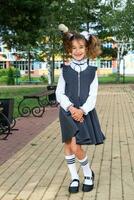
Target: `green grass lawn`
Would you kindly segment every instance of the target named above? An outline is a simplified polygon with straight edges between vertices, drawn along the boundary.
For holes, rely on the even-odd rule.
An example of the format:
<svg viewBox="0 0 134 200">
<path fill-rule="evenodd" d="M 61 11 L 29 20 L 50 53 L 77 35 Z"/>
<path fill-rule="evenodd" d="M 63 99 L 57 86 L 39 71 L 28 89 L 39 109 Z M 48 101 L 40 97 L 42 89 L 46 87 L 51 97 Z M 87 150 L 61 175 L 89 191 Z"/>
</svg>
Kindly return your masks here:
<svg viewBox="0 0 134 200">
<path fill-rule="evenodd" d="M 120 76 L 120 80 L 121 81 L 117 82 L 117 79 L 115 75 L 108 75 L 110 76 L 100 77 L 98 79 L 100 84 L 105 84 L 112 83 L 116 84 L 117 83 L 134 83 L 134 76 L 128 76 L 123 79 L 123 76 Z"/>
<path fill-rule="evenodd" d="M 22 100 L 23 96 L 23 95 L 32 94 L 36 93 L 41 92 L 44 90 L 45 90 L 45 86 L 43 87 L 36 87 L 30 88 L 32 87 L 26 88 L 21 87 L 17 88 L 0 88 L 0 98 L 14 98 L 15 102 L 14 107 L 14 115 L 15 119 L 17 117 L 19 117 L 18 109 L 18 105 L 21 100 Z M 25 100 L 23 104 L 24 105 L 30 106 L 30 107 L 39 105 L 37 104 L 37 100 L 33 99 L 29 99 L 31 100 Z"/>
<path fill-rule="evenodd" d="M 99 77 L 98 78 L 100 84 L 110 84 L 108 83 L 113 84 L 111 83 L 115 84 L 118 83 L 123 83 L 123 77 L 124 76 L 120 75 L 120 80 L 121 81 L 117 82 L 117 74 L 111 74 L 111 75 Z M 134 76 L 128 76 L 126 77 L 125 77 L 124 81 L 125 79 L 125 83 L 134 83 Z M 59 81 L 58 80 L 58 76 L 55 76 L 55 82 Z"/>
</svg>

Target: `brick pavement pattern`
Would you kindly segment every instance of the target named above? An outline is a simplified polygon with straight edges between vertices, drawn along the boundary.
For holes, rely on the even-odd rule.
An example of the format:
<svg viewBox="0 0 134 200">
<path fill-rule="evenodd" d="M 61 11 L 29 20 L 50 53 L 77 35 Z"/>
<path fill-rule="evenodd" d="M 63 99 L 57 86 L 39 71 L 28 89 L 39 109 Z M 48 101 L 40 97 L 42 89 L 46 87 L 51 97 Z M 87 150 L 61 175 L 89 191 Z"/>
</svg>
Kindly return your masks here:
<svg viewBox="0 0 134 200">
<path fill-rule="evenodd" d="M 58 108 L 56 107 L 51 107 L 49 106 L 45 108 L 45 112 L 42 117 L 39 117 L 39 118 L 31 116 L 27 117 L 21 117 L 16 119 L 16 124 L 14 128 L 11 132 L 12 134 L 9 135 L 7 139 L 8 140 L 0 140 L 0 165 L 10 158 L 12 156 L 19 150 L 22 148 L 30 141 L 36 136 L 49 125 L 57 118 L 58 114 Z"/>
<path fill-rule="evenodd" d="M 134 198 L 134 90 L 128 85 L 100 85 L 97 102 L 97 110 L 101 124 L 102 129 L 106 136 L 106 140 L 104 144 L 99 146 L 88 146 L 84 147 L 87 151 L 87 153 L 91 161 L 91 166 L 95 173 L 95 188 L 89 193 L 82 193 L 81 188 L 79 193 L 70 195 L 68 192 L 68 186 L 70 179 L 69 173 L 67 169 L 65 159 L 64 161 L 63 146 L 61 140 L 59 123 L 58 118 L 24 147 L 20 150 L 2 165 L 0 167 L 0 200 L 133 200 Z M 82 169 L 81 171 L 78 161 L 77 166 L 80 176 L 81 184 L 83 180 Z"/>
</svg>

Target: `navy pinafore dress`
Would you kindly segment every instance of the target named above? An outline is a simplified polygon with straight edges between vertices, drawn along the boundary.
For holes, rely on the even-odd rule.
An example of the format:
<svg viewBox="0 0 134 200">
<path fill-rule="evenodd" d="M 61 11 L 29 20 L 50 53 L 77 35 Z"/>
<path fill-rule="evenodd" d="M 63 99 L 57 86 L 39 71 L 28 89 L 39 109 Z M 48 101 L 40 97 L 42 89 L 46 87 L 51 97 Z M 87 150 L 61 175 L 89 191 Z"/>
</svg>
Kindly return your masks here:
<svg viewBox="0 0 134 200">
<path fill-rule="evenodd" d="M 60 106 L 59 117 L 60 122 L 62 137 L 62 141 L 63 143 L 68 141 L 69 140 L 73 137 L 77 138 L 76 139 L 76 143 L 81 145 L 85 145 L 96 144 L 94 145 L 102 144 L 105 138 L 105 137 L 101 130 L 99 121 L 97 115 L 95 108 L 86 115 L 84 115 L 84 121 L 81 123 L 76 121 L 71 117 L 71 113 L 69 111 L 67 112 L 61 107 Z M 77 109 L 78 108 L 84 104 L 89 96 L 90 86 L 95 77 L 96 69 L 98 68 L 87 65 L 89 66 L 84 70 L 79 73 L 73 69 L 68 65 L 63 65 L 63 76 L 66 84 L 65 87 L 65 94 L 74 105 Z"/>
</svg>

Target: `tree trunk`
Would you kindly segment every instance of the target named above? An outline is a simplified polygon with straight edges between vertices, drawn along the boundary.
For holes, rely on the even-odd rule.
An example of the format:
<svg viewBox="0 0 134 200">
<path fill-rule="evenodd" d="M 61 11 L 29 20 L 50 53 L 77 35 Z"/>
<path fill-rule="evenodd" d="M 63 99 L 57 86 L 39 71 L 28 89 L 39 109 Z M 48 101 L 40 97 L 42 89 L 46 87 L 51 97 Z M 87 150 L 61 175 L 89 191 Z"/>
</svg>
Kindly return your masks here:
<svg viewBox="0 0 134 200">
<path fill-rule="evenodd" d="M 116 81 L 119 82 L 120 80 L 120 60 L 121 62 L 120 57 L 120 46 L 118 46 L 117 59 L 117 76 Z"/>
<path fill-rule="evenodd" d="M 54 75 L 55 63 L 55 57 L 53 53 L 52 60 L 52 85 L 54 82 Z"/>
<path fill-rule="evenodd" d="M 28 79 L 30 83 L 31 80 L 31 60 L 30 49 L 28 52 Z"/>
<path fill-rule="evenodd" d="M 87 32 L 89 32 L 89 27 L 90 29 L 89 25 L 89 22 L 87 22 L 86 25 Z"/>
<path fill-rule="evenodd" d="M 50 56 L 48 56 L 47 58 L 47 62 L 48 76 L 48 84 L 51 85 L 52 84 L 51 73 L 51 63 Z"/>
<path fill-rule="evenodd" d="M 55 54 L 54 56 L 55 52 L 55 35 L 53 35 L 52 46 L 53 48 L 52 53 L 53 51 L 52 56 L 52 85 L 54 82 L 54 76 L 55 62 Z"/>
</svg>

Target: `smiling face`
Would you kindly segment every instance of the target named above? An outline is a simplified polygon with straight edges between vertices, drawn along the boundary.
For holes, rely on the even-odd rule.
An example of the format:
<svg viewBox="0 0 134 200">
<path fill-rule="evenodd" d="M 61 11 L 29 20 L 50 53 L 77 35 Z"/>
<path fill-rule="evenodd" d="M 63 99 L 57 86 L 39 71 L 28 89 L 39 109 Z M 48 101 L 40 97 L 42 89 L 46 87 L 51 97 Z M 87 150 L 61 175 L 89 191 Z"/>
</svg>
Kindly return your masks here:
<svg viewBox="0 0 134 200">
<path fill-rule="evenodd" d="M 86 43 L 85 40 L 81 39 L 75 39 L 73 40 L 72 41 L 72 49 L 71 54 L 73 59 L 74 57 L 74 59 L 79 61 L 85 58 L 87 53 Z"/>
</svg>

